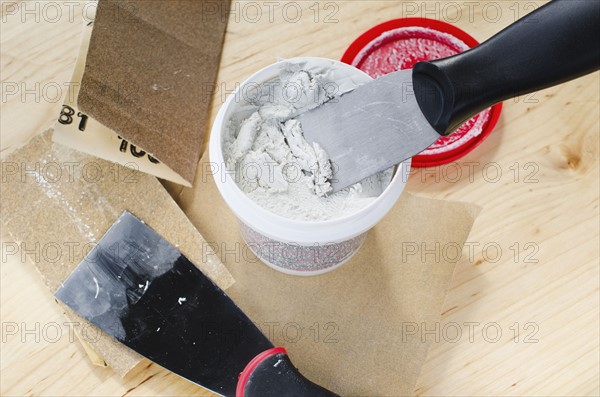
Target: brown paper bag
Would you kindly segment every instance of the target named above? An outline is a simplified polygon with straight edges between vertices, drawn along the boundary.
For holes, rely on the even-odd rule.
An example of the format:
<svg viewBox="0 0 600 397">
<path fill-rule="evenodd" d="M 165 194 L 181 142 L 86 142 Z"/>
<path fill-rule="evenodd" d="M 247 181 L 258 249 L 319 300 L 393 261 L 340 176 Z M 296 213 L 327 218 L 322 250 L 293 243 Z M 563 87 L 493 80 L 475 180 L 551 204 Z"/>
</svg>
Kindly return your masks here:
<svg viewBox="0 0 600 397">
<path fill-rule="evenodd" d="M 453 250 L 461 250 L 479 210 L 473 205 L 415 197 L 405 192 L 389 214 L 370 231 L 363 246 L 353 259 L 338 269 L 320 276 L 307 277 L 289 276 L 271 269 L 256 259 L 241 239 L 237 221 L 220 196 L 206 163 L 206 154 L 202 160 L 193 189 L 185 189 L 179 203 L 192 222 L 213 246 L 237 281 L 227 292 L 275 344 L 284 346 L 296 366 L 310 379 L 342 395 L 364 396 L 368 395 L 395 396 L 412 394 L 432 339 L 423 342 L 415 329 L 433 329 L 440 316 L 441 308 L 458 258 Z M 438 258 L 430 254 L 422 257 L 425 250 L 438 251 Z"/>
</svg>

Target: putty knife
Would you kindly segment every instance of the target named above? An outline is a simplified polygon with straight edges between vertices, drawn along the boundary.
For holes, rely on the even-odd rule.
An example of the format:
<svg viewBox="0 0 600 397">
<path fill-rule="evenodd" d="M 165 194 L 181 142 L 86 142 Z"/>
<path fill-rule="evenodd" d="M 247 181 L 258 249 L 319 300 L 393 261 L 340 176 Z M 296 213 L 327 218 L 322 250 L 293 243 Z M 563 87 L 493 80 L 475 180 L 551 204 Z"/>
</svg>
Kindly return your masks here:
<svg viewBox="0 0 600 397">
<path fill-rule="evenodd" d="M 433 61 L 417 63 L 412 70 L 397 71 L 383 76 L 298 117 L 307 140 L 316 142 L 327 151 L 332 161 L 334 172 L 332 183 L 334 192 L 399 163 L 421 152 L 442 136 L 448 135 L 475 114 L 498 102 L 565 82 L 596 70 L 600 67 L 600 0 L 554 0 L 519 20 L 479 46 L 458 55 Z"/>
<path fill-rule="evenodd" d="M 227 396 L 265 397 L 300 396 L 331 397 L 336 395 L 304 378 L 291 363 L 283 348 L 274 348 L 272 344 L 228 296 L 172 245 L 130 213 L 124 212 L 121 216 L 54 294 L 58 298 L 86 319 L 120 342 L 161 366 L 220 395 Z"/>
</svg>

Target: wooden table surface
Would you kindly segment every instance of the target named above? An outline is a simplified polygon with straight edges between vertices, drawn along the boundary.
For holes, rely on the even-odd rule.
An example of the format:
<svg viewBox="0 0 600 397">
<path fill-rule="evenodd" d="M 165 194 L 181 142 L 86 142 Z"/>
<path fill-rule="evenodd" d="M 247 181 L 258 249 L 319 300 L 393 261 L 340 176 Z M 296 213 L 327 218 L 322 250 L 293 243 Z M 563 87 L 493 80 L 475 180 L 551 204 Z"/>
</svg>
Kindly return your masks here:
<svg viewBox="0 0 600 397">
<path fill-rule="evenodd" d="M 483 144 L 456 164 L 413 172 L 407 189 L 420 195 L 476 203 L 483 208 L 456 269 L 438 329 L 422 336 L 436 338 L 414 392 L 419 395 L 599 395 L 599 376 L 599 77 L 597 73 L 565 84 L 506 102 L 497 128 Z M 515 0 L 462 2 L 330 1 L 314 5 L 314 1 L 278 2 L 235 2 L 229 22 L 216 93 L 211 109 L 214 118 L 224 95 L 251 73 L 281 57 L 318 56 L 339 59 L 353 39 L 376 23 L 399 17 L 430 17 L 452 22 L 482 41 L 541 3 Z M 1 395 L 208 395 L 197 387 L 151 364 L 122 379 L 109 369 L 92 366 L 79 342 L 73 341 L 62 314 L 31 263 L 21 257 L 3 254 L 1 273 Z M 55 87 L 62 87 L 63 96 L 76 59 L 83 19 L 92 13 L 82 3 L 41 1 L 2 1 L 1 19 L 1 77 L 2 83 L 1 146 L 3 155 L 52 125 L 62 102 Z M 3 253 L 8 238 L 3 230 Z"/>
</svg>

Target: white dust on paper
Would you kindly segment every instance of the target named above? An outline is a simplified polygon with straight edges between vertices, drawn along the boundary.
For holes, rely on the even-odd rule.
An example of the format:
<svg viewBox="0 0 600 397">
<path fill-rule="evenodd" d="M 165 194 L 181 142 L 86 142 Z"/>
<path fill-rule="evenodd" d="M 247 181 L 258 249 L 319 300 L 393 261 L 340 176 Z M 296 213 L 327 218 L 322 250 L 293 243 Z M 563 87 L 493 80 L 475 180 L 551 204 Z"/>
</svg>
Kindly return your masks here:
<svg viewBox="0 0 600 397">
<path fill-rule="evenodd" d="M 120 214 L 105 197 L 97 182 L 102 176 L 85 169 L 98 169 L 98 166 L 85 168 L 89 163 L 85 162 L 86 155 L 76 152 L 59 144 L 52 143 L 52 148 L 41 161 L 39 170 L 32 171 L 31 175 L 44 194 L 61 208 L 65 215 L 77 229 L 82 237 L 93 243 L 98 240 L 98 232 L 95 227 L 96 222 L 85 215 L 82 208 L 91 203 L 95 205 L 98 210 L 97 214 L 101 214 L 107 219 L 117 218 Z M 73 188 L 74 184 L 79 188 Z"/>
<path fill-rule="evenodd" d="M 65 210 L 65 214 L 69 217 L 72 222 L 78 229 L 82 236 L 84 236 L 91 241 L 96 241 L 95 234 L 88 224 L 81 219 L 77 214 L 79 214 L 73 203 L 70 202 L 62 193 L 58 185 L 47 180 L 47 177 L 36 171 L 37 172 L 33 172 L 36 182 L 42 189 L 45 195 L 50 199 L 58 201 Z M 51 178 L 55 176 L 47 175 Z"/>
</svg>

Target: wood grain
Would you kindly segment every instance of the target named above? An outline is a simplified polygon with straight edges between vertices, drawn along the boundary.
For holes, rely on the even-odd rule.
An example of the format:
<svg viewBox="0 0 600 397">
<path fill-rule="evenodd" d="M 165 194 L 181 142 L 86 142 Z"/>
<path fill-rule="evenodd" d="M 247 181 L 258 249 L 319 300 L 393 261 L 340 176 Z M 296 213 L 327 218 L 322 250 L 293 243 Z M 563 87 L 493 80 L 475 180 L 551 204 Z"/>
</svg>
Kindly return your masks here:
<svg viewBox="0 0 600 397">
<path fill-rule="evenodd" d="M 599 169 L 599 77 L 595 74 L 506 103 L 497 129 L 482 145 L 455 165 L 414 171 L 407 185 L 410 191 L 431 197 L 472 202 L 484 208 L 474 227 L 468 244 L 458 265 L 444 307 L 439 330 L 422 336 L 440 339 L 432 347 L 415 391 L 416 395 L 600 395 L 599 370 Z M 258 2 L 260 15 L 245 2 L 235 2 L 229 22 L 216 93 L 211 105 L 211 121 L 228 93 L 247 76 L 280 57 L 317 56 L 339 59 L 352 40 L 372 25 L 397 17 L 424 16 L 450 21 L 483 41 L 542 2 L 506 1 L 446 2 L 356 1 L 320 2 L 318 16 L 312 1 L 281 2 L 270 11 L 267 2 Z M 4 257 L 1 270 L 2 345 L 1 366 L 1 395 L 211 395 L 199 388 L 151 364 L 122 380 L 109 370 L 92 366 L 79 343 L 71 341 L 61 313 L 30 263 L 15 255 Z M 52 101 L 49 83 L 68 83 L 77 53 L 83 6 L 75 6 L 71 21 L 66 4 L 59 2 L 63 15 L 54 22 L 45 1 L 2 1 L 1 32 L 2 127 L 1 132 L 3 155 L 53 124 L 62 99 Z M 58 339 L 50 324 L 57 324 L 62 333 Z M 297 6 L 302 12 L 298 22 L 293 22 Z M 22 86 L 39 94 L 22 94 Z M 169 189 L 176 196 L 179 188 L 170 184 Z M 10 242 L 4 235 L 3 252 Z M 35 12 L 24 16 L 24 7 Z M 18 95 L 9 94 L 16 84 Z"/>
</svg>

